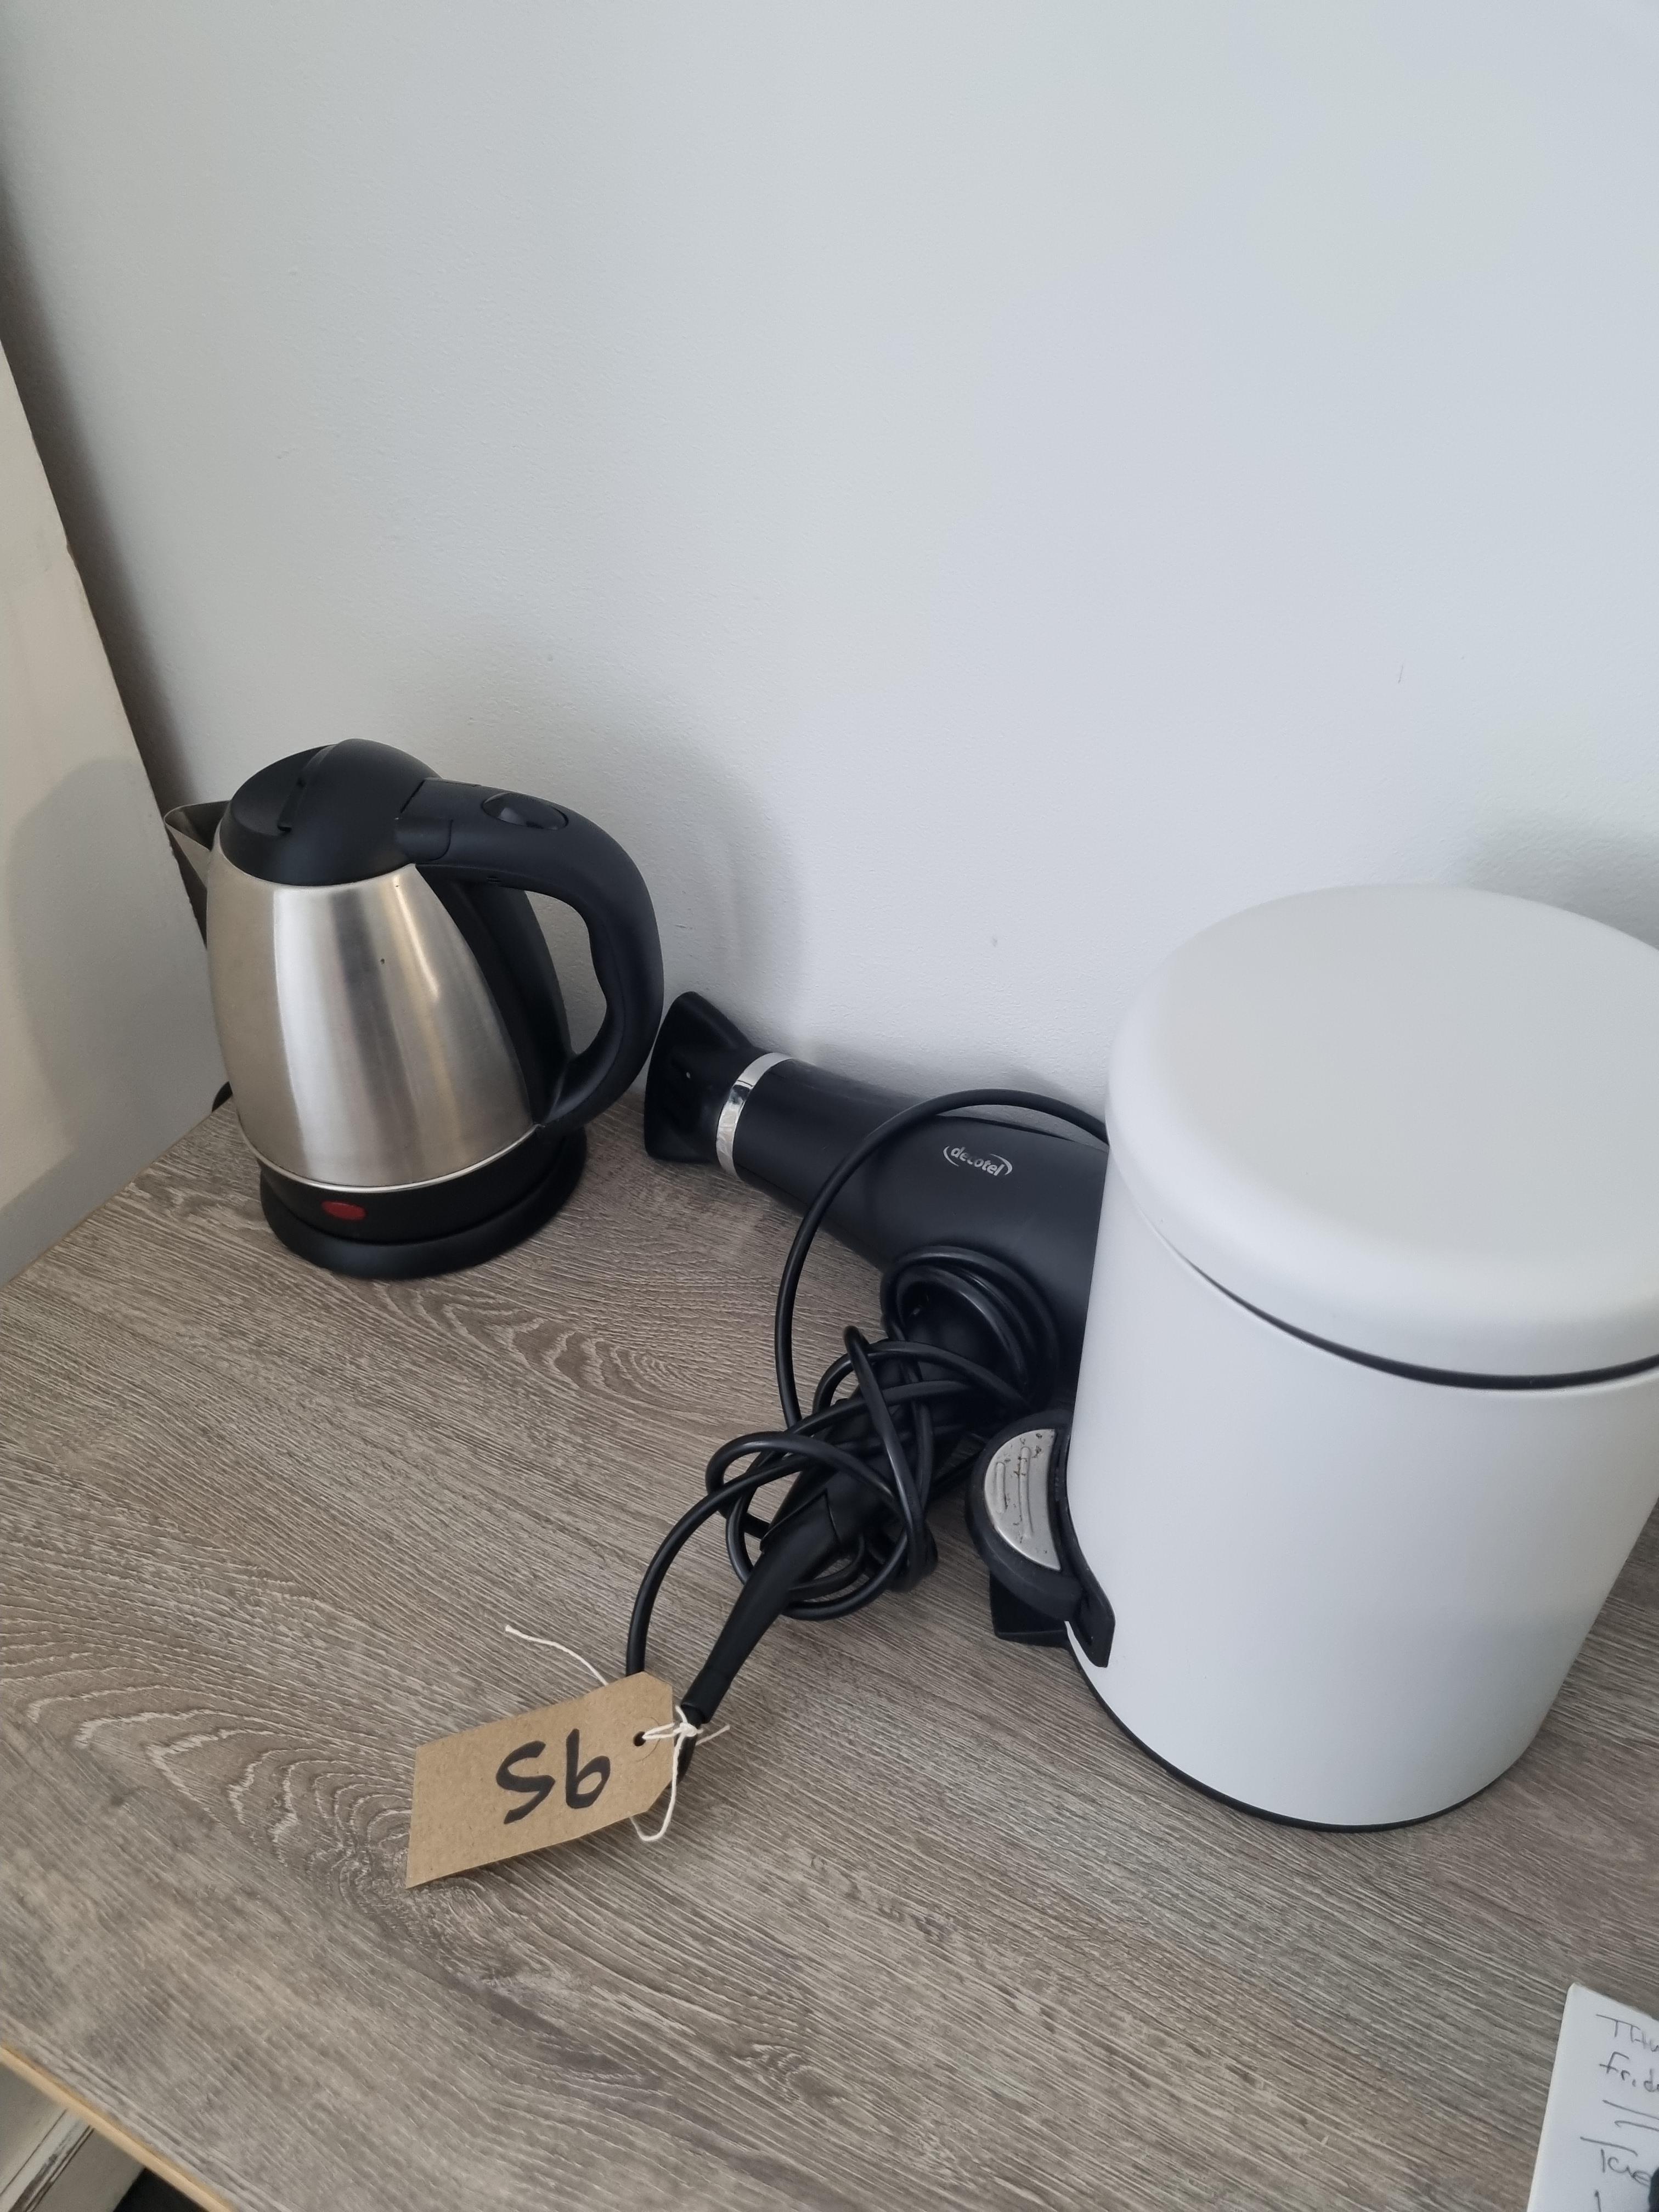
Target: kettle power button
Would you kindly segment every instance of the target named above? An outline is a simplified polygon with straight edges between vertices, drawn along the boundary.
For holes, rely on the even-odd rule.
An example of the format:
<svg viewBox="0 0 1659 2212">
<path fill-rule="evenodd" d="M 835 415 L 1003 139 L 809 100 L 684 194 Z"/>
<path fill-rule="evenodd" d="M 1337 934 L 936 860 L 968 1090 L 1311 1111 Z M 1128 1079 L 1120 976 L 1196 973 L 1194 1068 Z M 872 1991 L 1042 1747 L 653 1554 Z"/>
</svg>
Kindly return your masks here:
<svg viewBox="0 0 1659 2212">
<path fill-rule="evenodd" d="M 561 810 L 544 801 L 527 795 L 502 791 L 493 793 L 482 801 L 482 811 L 507 824 L 538 830 L 568 827 L 568 817 Z"/>
</svg>

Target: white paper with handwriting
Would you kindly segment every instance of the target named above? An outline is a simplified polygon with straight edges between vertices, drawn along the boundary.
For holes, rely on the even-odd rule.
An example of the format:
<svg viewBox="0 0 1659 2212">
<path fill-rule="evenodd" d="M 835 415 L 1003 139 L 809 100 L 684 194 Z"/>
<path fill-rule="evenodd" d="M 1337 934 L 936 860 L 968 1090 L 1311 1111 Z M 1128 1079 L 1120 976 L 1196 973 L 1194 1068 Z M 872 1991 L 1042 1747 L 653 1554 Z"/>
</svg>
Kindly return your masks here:
<svg viewBox="0 0 1659 2212">
<path fill-rule="evenodd" d="M 1527 2212 L 1647 2212 L 1650 2178 L 1659 2161 L 1659 2021 L 1575 1984 L 1567 1994 Z"/>
</svg>

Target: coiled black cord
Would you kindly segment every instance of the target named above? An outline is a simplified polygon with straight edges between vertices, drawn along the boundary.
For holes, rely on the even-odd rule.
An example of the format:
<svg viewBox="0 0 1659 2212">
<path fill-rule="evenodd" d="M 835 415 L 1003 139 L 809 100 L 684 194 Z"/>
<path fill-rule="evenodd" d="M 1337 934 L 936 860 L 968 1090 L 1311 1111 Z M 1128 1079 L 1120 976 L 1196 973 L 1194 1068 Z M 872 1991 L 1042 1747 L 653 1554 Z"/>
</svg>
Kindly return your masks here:
<svg viewBox="0 0 1659 2212">
<path fill-rule="evenodd" d="M 695 1725 L 706 1724 L 764 1630 L 778 1617 L 829 1620 L 854 1613 L 888 1589 L 909 1587 L 932 1570 L 938 1554 L 926 1521 L 931 1504 L 963 1480 L 980 1440 L 993 1429 L 1052 1401 L 1060 1360 L 1059 1336 L 1046 1297 L 1016 1267 L 984 1253 L 951 1246 L 926 1248 L 896 1260 L 881 1278 L 882 1339 L 873 1344 L 855 1327 L 844 1332 L 844 1352 L 824 1371 L 803 1415 L 793 1362 L 793 1329 L 799 1284 L 815 1237 L 843 1186 L 878 1152 L 917 1123 L 973 1107 L 1011 1107 L 1066 1121 L 1105 1144 L 1103 1122 L 1065 1102 L 1012 1090 L 975 1090 L 947 1094 L 902 1110 L 862 1139 L 826 1178 L 801 1220 L 781 1276 L 775 1316 L 775 1354 L 781 1427 L 732 1438 L 708 1463 L 705 1495 L 668 1532 L 641 1579 L 629 1624 L 627 1671 L 644 1669 L 651 1616 L 665 1577 L 686 1541 L 714 1513 L 726 1516 L 727 1552 L 743 1589 L 682 1706 Z M 751 1510 L 758 1492 L 781 1480 L 792 1486 L 769 1522 Z"/>
</svg>

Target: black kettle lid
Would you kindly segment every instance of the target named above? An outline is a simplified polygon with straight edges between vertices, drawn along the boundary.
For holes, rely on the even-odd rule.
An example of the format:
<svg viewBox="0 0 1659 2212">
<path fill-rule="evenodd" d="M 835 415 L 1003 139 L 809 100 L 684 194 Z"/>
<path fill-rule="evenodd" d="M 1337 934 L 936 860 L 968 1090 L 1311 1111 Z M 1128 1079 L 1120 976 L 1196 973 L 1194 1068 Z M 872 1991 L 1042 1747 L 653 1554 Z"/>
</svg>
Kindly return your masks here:
<svg viewBox="0 0 1659 2212">
<path fill-rule="evenodd" d="M 410 754 L 370 740 L 351 739 L 288 756 L 257 772 L 239 787 L 222 818 L 218 837 L 226 859 L 248 875 L 283 884 L 317 886 L 347 883 L 391 872 L 408 863 L 394 832 L 397 818 L 432 770 Z"/>
</svg>

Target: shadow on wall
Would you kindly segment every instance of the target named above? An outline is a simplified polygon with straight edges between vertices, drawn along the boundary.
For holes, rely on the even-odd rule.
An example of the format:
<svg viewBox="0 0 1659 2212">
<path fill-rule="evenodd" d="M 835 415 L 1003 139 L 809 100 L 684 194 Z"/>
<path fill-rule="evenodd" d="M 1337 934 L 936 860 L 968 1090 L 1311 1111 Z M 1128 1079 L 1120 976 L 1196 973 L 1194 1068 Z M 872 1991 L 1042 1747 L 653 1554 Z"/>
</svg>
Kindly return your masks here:
<svg viewBox="0 0 1659 2212">
<path fill-rule="evenodd" d="M 0 345 L 12 372 L 64 532 L 140 751 L 158 793 L 173 793 L 183 781 L 161 678 L 72 400 L 72 392 L 8 197 L 0 191 Z"/>
<path fill-rule="evenodd" d="M 30 1044 L 56 1108 L 66 1155 L 0 1212 L 0 1278 L 61 1234 L 173 1140 L 192 1114 L 206 1114 L 219 1079 L 205 1014 L 206 978 L 182 967 L 167 933 L 134 925 L 135 818 L 155 816 L 155 798 L 137 758 L 88 763 L 71 774 L 16 825 L 3 860 L 7 923 Z M 199 1103 L 191 1094 L 194 1070 L 200 1070 Z M 153 898 L 140 911 L 154 915 Z"/>
<path fill-rule="evenodd" d="M 1541 817 L 1513 817 L 1474 850 L 1464 879 L 1474 886 L 1539 901 L 1585 915 L 1659 947 L 1659 841 L 1610 831 L 1598 824 Z"/>
<path fill-rule="evenodd" d="M 589 691 L 561 695 L 544 651 L 515 638 L 494 638 L 427 675 L 423 703 L 393 726 L 353 732 L 408 747 L 444 776 L 493 782 L 568 803 L 596 821 L 629 849 L 650 887 L 663 939 L 666 997 L 696 988 L 771 1034 L 780 1011 L 798 1003 L 801 936 L 799 896 L 774 828 L 744 791 L 688 737 L 652 726 L 633 701 L 596 702 Z M 266 761 L 246 760 L 223 791 L 197 790 L 185 771 L 165 685 L 79 424 L 71 390 L 12 210 L 0 193 L 0 333 L 128 717 L 160 806 L 221 797 Z M 597 1028 L 601 1009 L 583 928 L 569 909 L 538 899 L 579 1045 Z"/>
</svg>

